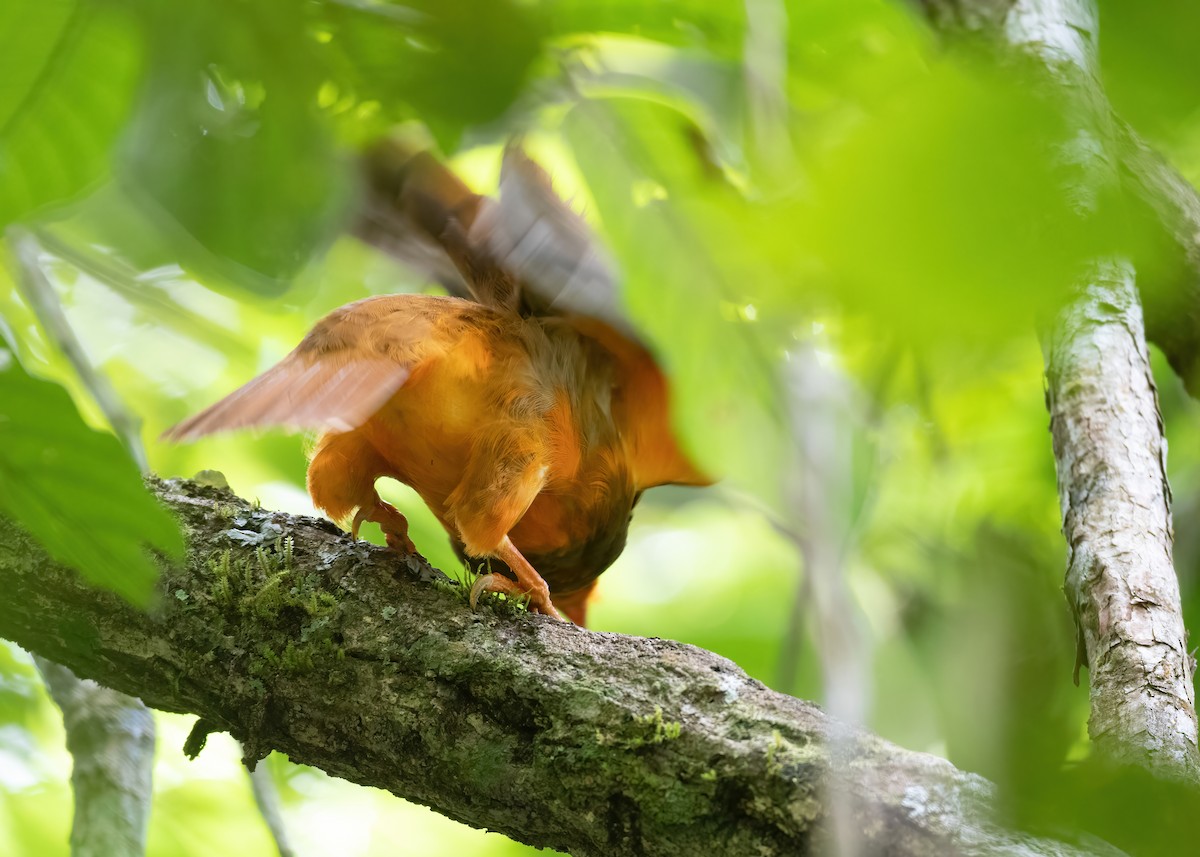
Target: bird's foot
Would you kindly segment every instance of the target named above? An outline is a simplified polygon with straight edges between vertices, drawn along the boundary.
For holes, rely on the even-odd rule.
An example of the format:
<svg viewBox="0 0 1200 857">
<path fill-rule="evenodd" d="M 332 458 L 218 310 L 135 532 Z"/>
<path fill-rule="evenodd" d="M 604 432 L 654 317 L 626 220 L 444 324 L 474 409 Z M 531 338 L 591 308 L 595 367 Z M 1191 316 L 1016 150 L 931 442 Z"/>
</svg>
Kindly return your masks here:
<svg viewBox="0 0 1200 857">
<path fill-rule="evenodd" d="M 551 601 L 548 588 L 542 579 L 538 579 L 542 586 L 524 587 L 501 574 L 489 573 L 478 577 L 472 586 L 469 596 L 469 602 L 473 610 L 477 608 L 477 602 L 480 595 L 485 592 L 495 592 L 504 594 L 510 598 L 521 598 L 528 597 L 528 606 L 530 611 L 544 614 L 558 619 L 562 618 Z"/>
<path fill-rule="evenodd" d="M 405 556 L 416 553 L 415 546 L 408 535 L 408 521 L 393 505 L 377 499 L 375 503 L 362 506 L 355 515 L 351 528 L 351 535 L 357 540 L 360 526 L 367 521 L 378 523 L 384 535 L 389 548 Z"/>
</svg>

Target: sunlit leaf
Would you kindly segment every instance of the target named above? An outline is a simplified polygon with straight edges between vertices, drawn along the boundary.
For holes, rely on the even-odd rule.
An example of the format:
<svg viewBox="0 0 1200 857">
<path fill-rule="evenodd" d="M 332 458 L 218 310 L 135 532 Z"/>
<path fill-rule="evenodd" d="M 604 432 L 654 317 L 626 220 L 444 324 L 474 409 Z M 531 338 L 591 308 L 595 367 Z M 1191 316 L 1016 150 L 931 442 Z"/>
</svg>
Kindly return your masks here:
<svg viewBox="0 0 1200 857">
<path fill-rule="evenodd" d="M 599 35 L 579 43 L 571 54 L 570 73 L 574 86 L 588 96 L 637 96 L 680 106 L 693 105 L 692 114 L 704 116 L 705 133 L 728 142 L 726 148 L 736 144 L 745 121 L 745 89 L 741 62 L 721 59 L 699 51 L 685 51 L 644 39 Z"/>
<path fill-rule="evenodd" d="M 182 555 L 183 543 L 177 524 L 145 489 L 135 465 L 114 437 L 85 426 L 66 392 L 57 385 L 30 377 L 16 362 L 9 351 L 0 349 L 0 511 L 32 534 L 54 558 L 82 572 L 88 579 L 114 590 L 135 603 L 146 604 L 158 573 L 145 548 L 150 547 L 175 559 Z"/>
<path fill-rule="evenodd" d="M 736 3 L 713 3 L 706 0 L 665 0 L 649 3 L 638 0 L 610 0 L 600 3 L 589 0 L 561 0 L 544 5 L 544 12 L 550 32 L 559 37 L 575 34 L 611 33 L 634 36 L 677 46 L 699 48 L 718 56 L 735 56 L 740 53 L 745 25 L 744 5 Z"/>
<path fill-rule="evenodd" d="M 786 43 L 788 62 L 786 83 L 792 105 L 802 110 L 858 109 L 888 97 L 925 71 L 932 49 L 933 36 L 909 6 L 889 0 L 809 0 L 809 2 L 787 4 L 787 24 Z"/>
</svg>

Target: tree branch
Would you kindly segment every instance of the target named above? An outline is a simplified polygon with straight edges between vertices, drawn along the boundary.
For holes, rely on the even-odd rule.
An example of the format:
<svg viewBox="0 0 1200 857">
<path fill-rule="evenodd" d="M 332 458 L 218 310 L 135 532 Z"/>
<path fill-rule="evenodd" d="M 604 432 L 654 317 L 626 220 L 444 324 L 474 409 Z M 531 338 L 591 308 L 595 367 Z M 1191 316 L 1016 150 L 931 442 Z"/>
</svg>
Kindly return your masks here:
<svg viewBox="0 0 1200 857">
<path fill-rule="evenodd" d="M 1091 684 L 1090 734 L 1098 754 L 1117 763 L 1140 765 L 1162 774 L 1196 780 L 1200 768 L 1191 663 L 1186 647 L 1178 584 L 1172 562 L 1172 531 L 1162 426 L 1130 268 L 1113 265 L 1097 270 L 1083 297 L 1062 314 L 1047 346 L 1047 394 L 1069 560 L 1065 587 L 1080 633 Z"/>
<path fill-rule="evenodd" d="M 144 854 L 152 791 L 151 779 L 155 744 L 154 715 L 139 701 L 91 681 L 79 679 L 67 668 L 35 655 L 35 661 L 50 694 L 62 712 L 68 745 L 73 761 L 71 781 L 75 807 L 70 840 L 72 857 L 139 857 Z"/>
<path fill-rule="evenodd" d="M 68 320 L 53 285 L 42 266 L 42 250 L 34 236 L 23 227 L 12 226 L 6 231 L 16 262 L 17 281 L 23 294 L 48 337 L 64 355 L 142 473 L 148 472 L 149 468 L 145 448 L 141 438 L 141 419 L 123 403 L 107 378 L 93 366 Z"/>
<path fill-rule="evenodd" d="M 886 844 L 891 855 L 1118 853 L 1094 842 L 1086 848 L 1008 831 L 991 815 L 995 787 L 932 756 L 905 751 L 871 735 L 838 727 L 813 705 L 774 693 L 712 653 L 666 641 L 588 632 L 493 599 L 478 614 L 468 610 L 459 587 L 421 561 L 353 541 L 328 522 L 252 509 L 230 493 L 193 483 L 151 481 L 154 490 L 185 524 L 191 548 L 184 568 L 163 568 L 161 600 L 146 614 L 51 562 L 34 542 L 8 522 L 0 521 L 0 635 L 163 710 L 197 713 L 201 718 L 189 746 L 199 748 L 207 731 L 226 730 L 244 743 L 250 763 L 274 749 L 347 780 L 387 789 L 473 826 L 494 829 L 526 843 L 587 855 L 814 854 L 825 842 L 826 782 L 846 788 L 868 844 Z M 849 761 L 831 779 L 829 745 L 835 730 Z"/>
<path fill-rule="evenodd" d="M 1065 589 L 1077 622 L 1091 682 L 1089 730 L 1098 757 L 1114 763 L 1139 765 L 1156 774 L 1197 782 L 1200 772 L 1191 660 L 1187 653 L 1179 589 L 1172 562 L 1173 539 L 1164 437 L 1132 264 L 1124 259 L 1097 259 L 1082 278 L 1078 296 L 1061 312 L 1046 342 L 1047 392 L 1063 522 L 1069 553 Z M 1076 137 L 1062 148 L 1067 188 L 1083 215 L 1093 211 L 1104 189 L 1116 183 L 1117 129 L 1097 75 L 1098 16 L 1092 0 L 1018 0 L 1008 11 L 1003 30 L 1011 46 L 1040 58 L 1057 87 L 1070 93 Z"/>
</svg>

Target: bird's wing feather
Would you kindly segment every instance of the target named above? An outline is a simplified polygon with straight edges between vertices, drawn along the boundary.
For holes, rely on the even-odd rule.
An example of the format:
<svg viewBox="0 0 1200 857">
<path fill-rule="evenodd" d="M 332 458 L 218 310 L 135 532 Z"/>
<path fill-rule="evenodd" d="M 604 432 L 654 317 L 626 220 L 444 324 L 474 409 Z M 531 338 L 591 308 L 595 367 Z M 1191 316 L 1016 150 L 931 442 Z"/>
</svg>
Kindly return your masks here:
<svg viewBox="0 0 1200 857">
<path fill-rule="evenodd" d="M 272 368 L 208 408 L 167 431 L 164 437 L 182 443 L 219 431 L 255 427 L 279 426 L 295 430 L 348 431 L 363 424 L 400 390 L 414 369 L 439 348 L 430 335 L 440 317 L 454 313 L 464 301 L 411 294 L 368 299 L 340 308 L 320 322 L 293 352 Z"/>
<path fill-rule="evenodd" d="M 470 232 L 473 242 L 485 244 L 497 260 L 521 282 L 523 303 L 536 314 L 574 314 L 600 319 L 629 337 L 637 337 L 619 301 L 616 264 L 582 217 L 556 193 L 548 174 L 517 145 L 508 145 L 502 160 L 498 200 L 481 205 Z"/>
<path fill-rule="evenodd" d="M 453 295 L 472 296 L 483 305 L 516 310 L 529 315 L 581 315 L 599 319 L 632 338 L 636 335 L 618 300 L 616 265 L 584 219 L 556 194 L 547 173 L 516 144 L 507 146 L 502 160 L 498 199 L 475 194 L 450 169 L 427 151 L 416 150 L 402 138 L 387 138 L 364 154 L 365 202 L 355 229 L 360 238 L 443 284 Z"/>
<path fill-rule="evenodd" d="M 293 353 L 274 367 L 208 408 L 170 429 L 165 436 L 174 442 L 188 442 L 216 432 L 244 428 L 279 426 L 294 430 L 348 431 L 361 425 L 383 405 L 407 380 L 410 370 L 387 359 L 343 359 L 319 358 L 311 361 Z"/>
</svg>

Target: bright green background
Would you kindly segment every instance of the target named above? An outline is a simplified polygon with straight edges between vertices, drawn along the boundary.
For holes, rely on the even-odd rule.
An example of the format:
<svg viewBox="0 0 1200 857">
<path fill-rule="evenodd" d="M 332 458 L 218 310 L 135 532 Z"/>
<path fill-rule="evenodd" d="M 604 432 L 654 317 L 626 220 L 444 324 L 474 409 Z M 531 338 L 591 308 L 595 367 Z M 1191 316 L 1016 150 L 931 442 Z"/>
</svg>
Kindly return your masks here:
<svg viewBox="0 0 1200 857">
<path fill-rule="evenodd" d="M 1072 687 L 1073 631 L 1059 587 L 1064 563 L 1036 328 L 1047 321 L 1081 259 L 1120 252 L 1151 268 L 1153 241 L 1115 195 L 1084 219 L 1059 194 L 1058 144 L 1068 135 L 1061 106 L 1042 96 L 1028 71 L 938 41 L 903 3 L 863 0 L 746 3 L 415 0 L 411 4 L 261 0 L 164 3 L 0 0 L 0 224 L 30 225 L 46 252 L 42 262 L 88 355 L 141 418 L 152 469 L 167 476 L 218 468 L 237 492 L 273 508 L 311 512 L 303 487 L 305 439 L 273 433 L 212 438 L 184 448 L 158 442 L 160 432 L 281 358 L 320 316 L 350 299 L 426 286 L 342 233 L 355 201 L 353 150 L 399 122 L 419 122 L 478 190 L 494 189 L 501 144 L 516 132 L 602 236 L 623 269 L 622 300 L 673 378 L 678 431 L 721 486 L 651 491 L 637 511 L 626 552 L 603 578 L 590 621 L 596 629 L 679 639 L 724 654 L 766 683 L 811 699 L 823 696 L 811 615 L 790 651 L 787 618 L 804 573 L 796 547 L 771 522 L 805 533 L 787 489 L 810 475 L 794 463 L 779 372 L 787 354 L 808 349 L 839 378 L 850 405 L 838 432 L 848 456 L 844 503 L 829 501 L 835 521 L 853 531 L 844 573 L 871 658 L 867 725 L 882 736 L 998 780 L 1023 817 L 1038 816 L 1056 772 L 1085 754 L 1086 689 Z M 90 399 L 20 297 L 11 263 L 0 271 L 0 330 L 21 364 L 0 348 L 0 504 L 70 563 L 135 599 L 148 591 L 141 542 L 176 551 L 178 535 L 155 515 L 127 462 Z M 1193 39 L 1200 15 L 1189 3 L 1123 4 L 1103 2 L 1105 75 L 1116 105 L 1192 178 L 1200 177 L 1200 124 Z M 302 855 L 501 855 L 527 849 L 272 756 L 292 835 Z M 0 647 L 0 854 L 65 856 L 70 802 L 61 726 L 25 655 Z M 151 856 L 269 855 L 270 847 L 230 742 L 214 739 L 195 763 L 180 753 L 190 718 L 161 716 Z M 1175 498 L 1178 566 L 1190 625 L 1199 619 L 1200 422 L 1196 408 L 1156 354 Z M 443 568 L 454 564 L 443 532 L 408 491 L 391 485 L 384 492 L 409 514 L 418 548 Z"/>
</svg>

